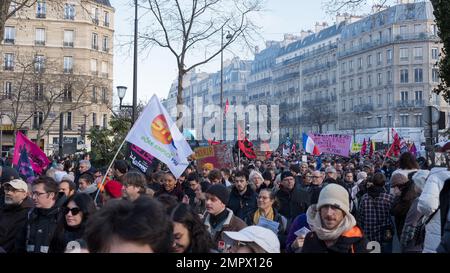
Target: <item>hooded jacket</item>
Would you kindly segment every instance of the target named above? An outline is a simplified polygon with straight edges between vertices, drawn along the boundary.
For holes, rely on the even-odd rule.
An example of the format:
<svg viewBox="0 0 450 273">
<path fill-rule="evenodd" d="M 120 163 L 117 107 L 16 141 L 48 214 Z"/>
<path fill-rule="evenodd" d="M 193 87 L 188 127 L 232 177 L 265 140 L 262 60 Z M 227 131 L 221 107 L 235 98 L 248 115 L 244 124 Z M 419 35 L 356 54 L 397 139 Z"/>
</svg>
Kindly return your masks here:
<svg viewBox="0 0 450 273">
<path fill-rule="evenodd" d="M 26 197 L 20 205 L 6 205 L 0 209 L 0 245 L 7 253 L 14 252 L 15 246 L 15 241 L 18 234 L 22 229 L 25 223 L 27 218 L 28 212 L 33 206 L 33 202 L 30 197 Z"/>
<path fill-rule="evenodd" d="M 310 232 L 306 235 L 304 243 L 302 250 L 302 253 L 366 253 L 369 251 L 366 249 L 367 243 L 365 239 L 361 230 L 358 226 L 354 226 L 354 227 L 347 231 L 342 234 L 337 240 L 334 244 L 329 247 L 326 246 L 325 242 L 319 239 L 315 232 Z"/>
<path fill-rule="evenodd" d="M 18 236 L 16 243 L 16 252 L 23 253 L 23 252 L 34 253 L 48 253 L 49 247 L 58 223 L 63 215 L 61 208 L 64 203 L 67 199 L 63 192 L 58 192 L 57 199 L 53 207 L 48 209 L 38 208 L 33 208 L 28 212 L 26 224 L 24 225 L 22 230 Z"/>
</svg>

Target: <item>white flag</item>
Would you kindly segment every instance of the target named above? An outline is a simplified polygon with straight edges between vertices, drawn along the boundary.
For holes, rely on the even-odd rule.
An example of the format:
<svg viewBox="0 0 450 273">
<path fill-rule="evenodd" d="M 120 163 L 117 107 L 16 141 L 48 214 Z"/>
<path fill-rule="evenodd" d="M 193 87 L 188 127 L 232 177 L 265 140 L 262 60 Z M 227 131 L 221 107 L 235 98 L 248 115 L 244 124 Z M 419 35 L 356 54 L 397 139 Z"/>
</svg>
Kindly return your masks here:
<svg viewBox="0 0 450 273">
<path fill-rule="evenodd" d="M 189 164 L 187 158 L 194 153 L 189 145 L 156 96 L 154 95 L 143 111 L 126 137 L 126 141 L 136 145 L 166 164 L 174 175 L 179 178 Z"/>
</svg>

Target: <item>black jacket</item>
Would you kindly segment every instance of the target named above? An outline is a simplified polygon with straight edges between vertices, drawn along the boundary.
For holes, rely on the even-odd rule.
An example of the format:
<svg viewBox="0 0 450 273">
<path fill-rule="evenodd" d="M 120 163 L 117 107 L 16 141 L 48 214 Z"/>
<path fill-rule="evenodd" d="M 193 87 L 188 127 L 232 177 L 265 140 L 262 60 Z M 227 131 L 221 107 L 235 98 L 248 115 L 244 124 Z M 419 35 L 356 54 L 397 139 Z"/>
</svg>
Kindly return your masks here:
<svg viewBox="0 0 450 273">
<path fill-rule="evenodd" d="M 50 244 L 49 253 L 64 253 L 69 242 L 81 239 L 84 233 L 85 227 L 85 223 L 81 223 L 83 224 L 78 227 L 74 228 L 67 226 L 65 226 L 62 230 L 61 228 L 56 230 L 55 234 L 52 239 Z M 62 219 L 60 220 L 65 222 L 65 219 L 61 218 Z"/>
<path fill-rule="evenodd" d="M 50 243 L 54 235 L 56 229 L 61 217 L 63 217 L 61 207 L 67 199 L 64 193 L 60 192 L 58 195 L 55 205 L 51 209 L 34 208 L 29 211 L 26 223 L 21 231 L 18 235 L 16 243 L 16 252 L 23 253 L 23 252 L 36 253 L 47 253 L 49 249 Z"/>
<path fill-rule="evenodd" d="M 12 205 L 10 206 L 6 205 L 0 209 L 0 245 L 7 253 L 14 252 L 16 238 L 18 234 L 22 229 L 25 223 L 27 218 L 28 212 L 33 206 L 33 201 L 28 197 L 19 205 Z"/>
<path fill-rule="evenodd" d="M 447 220 L 449 211 L 450 203 L 450 179 L 447 179 L 445 182 L 443 187 L 440 193 L 439 199 L 440 203 L 441 228 L 441 242 L 437 249 L 437 253 L 450 253 L 450 221 Z"/>
<path fill-rule="evenodd" d="M 279 209 L 279 213 L 286 217 L 289 224 L 294 218 L 300 214 L 305 213 L 307 209 L 311 203 L 311 193 L 300 189 L 296 186 L 290 192 L 286 191 L 281 188 L 276 194 L 276 198 L 277 197 L 280 204 Z"/>
<path fill-rule="evenodd" d="M 336 243 L 329 247 L 327 247 L 324 241 L 320 240 L 317 236 L 315 232 L 311 232 L 306 235 L 302 249 L 302 253 L 367 253 L 367 241 L 364 237 L 360 228 L 356 226 L 344 233 L 337 239 Z"/>
<path fill-rule="evenodd" d="M 255 211 L 257 207 L 257 195 L 249 185 L 246 191 L 242 196 L 238 191 L 234 185 L 231 191 L 227 207 L 231 209 L 236 217 L 238 217 L 243 220 L 251 213 Z"/>
</svg>

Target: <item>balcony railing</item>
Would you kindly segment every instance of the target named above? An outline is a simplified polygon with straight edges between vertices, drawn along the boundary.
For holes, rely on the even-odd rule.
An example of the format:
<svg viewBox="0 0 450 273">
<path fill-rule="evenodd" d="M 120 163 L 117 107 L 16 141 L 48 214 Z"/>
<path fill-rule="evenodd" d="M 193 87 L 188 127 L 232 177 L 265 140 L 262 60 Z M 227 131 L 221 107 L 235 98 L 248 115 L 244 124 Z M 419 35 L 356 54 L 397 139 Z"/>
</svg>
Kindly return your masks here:
<svg viewBox="0 0 450 273">
<path fill-rule="evenodd" d="M 105 21 L 103 25 L 106 27 L 109 27 L 110 25 L 110 23 Z"/>
<path fill-rule="evenodd" d="M 10 65 L 5 65 L 4 68 L 5 71 L 14 71 L 14 66 Z"/>
<path fill-rule="evenodd" d="M 361 105 L 357 105 L 353 106 L 353 110 L 352 111 L 356 113 L 363 113 L 373 111 L 374 107 L 373 109 L 373 104 L 359 104 Z"/>
<path fill-rule="evenodd" d="M 64 19 L 69 20 L 74 20 L 74 17 L 76 16 L 72 15 L 65 15 Z"/>
<path fill-rule="evenodd" d="M 92 48 L 94 50 L 98 50 L 98 45 L 92 45 L 91 49 Z"/>
<path fill-rule="evenodd" d="M 36 13 L 36 18 L 46 18 L 46 13 Z"/>
<path fill-rule="evenodd" d="M 35 40 L 35 45 L 38 46 L 44 46 L 45 45 L 45 41 L 41 40 Z"/>
<path fill-rule="evenodd" d="M 331 68 L 336 66 L 337 64 L 336 60 L 331 62 L 327 62 L 322 64 L 319 64 L 315 66 L 308 68 L 302 70 L 302 73 L 305 74 L 310 74 L 317 71 Z"/>
<path fill-rule="evenodd" d="M 73 68 L 64 68 L 64 73 L 68 74 L 72 74 L 73 72 Z"/>
<path fill-rule="evenodd" d="M 5 39 L 4 40 L 4 44 L 15 44 L 15 39 L 7 38 Z"/>
<path fill-rule="evenodd" d="M 397 101 L 397 107 L 400 108 L 421 108 L 425 106 L 424 100 L 413 100 L 409 101 L 405 100 L 399 100 L 401 101 Z"/>
<path fill-rule="evenodd" d="M 64 47 L 74 47 L 74 43 L 72 42 L 64 42 Z"/>
<path fill-rule="evenodd" d="M 94 24 L 99 25 L 99 19 L 97 18 L 93 18 L 92 21 Z"/>
<path fill-rule="evenodd" d="M 91 71 L 91 75 L 93 76 L 97 76 L 98 75 L 98 71 Z"/>
</svg>

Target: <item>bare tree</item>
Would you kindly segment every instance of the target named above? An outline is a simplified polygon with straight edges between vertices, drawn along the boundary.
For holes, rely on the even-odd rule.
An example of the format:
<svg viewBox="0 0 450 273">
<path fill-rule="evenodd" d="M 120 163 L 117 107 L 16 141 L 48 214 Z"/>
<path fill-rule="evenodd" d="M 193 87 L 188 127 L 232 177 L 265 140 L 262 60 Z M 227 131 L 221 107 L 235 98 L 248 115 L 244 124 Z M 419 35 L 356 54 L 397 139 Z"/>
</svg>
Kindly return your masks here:
<svg viewBox="0 0 450 273">
<path fill-rule="evenodd" d="M 23 55 L 18 55 L 13 74 L 4 74 L 4 79 L 14 84 L 14 89 L 11 93 L 5 94 L 1 104 L 2 108 L 6 109 L 6 115 L 11 119 L 14 130 L 14 135 L 35 117 L 38 121 L 36 125 L 37 135 L 36 142 L 38 143 L 43 136 L 48 133 L 54 124 L 59 118 L 60 114 L 77 110 L 77 109 L 88 106 L 91 102 L 88 98 L 88 93 L 91 89 L 94 82 L 92 77 L 84 75 L 78 75 L 70 73 L 65 74 L 61 73 L 61 64 L 52 60 L 46 60 L 27 54 Z"/>
<path fill-rule="evenodd" d="M 337 115 L 332 109 L 332 105 L 330 105 L 331 101 L 327 99 L 317 100 L 313 100 L 307 103 L 304 103 L 303 106 L 304 113 L 303 114 L 303 119 L 304 123 L 312 127 L 317 126 L 319 130 L 319 134 L 323 132 L 323 126 L 332 121 L 336 120 Z"/>
<path fill-rule="evenodd" d="M 26 17 L 25 15 L 21 14 L 21 11 L 33 7 L 39 0 L 0 0 L 0 41 L 2 41 L 4 37 L 4 30 L 6 21 L 10 18 L 16 15 Z M 66 2 L 59 0 L 46 0 L 46 3 L 48 3 L 50 8 L 58 11 L 63 12 L 63 8 Z M 79 5 L 86 11 L 85 4 L 91 0 L 76 0 Z"/>
<path fill-rule="evenodd" d="M 143 8 L 147 11 L 142 17 L 150 23 L 140 36 L 142 48 L 148 48 L 156 45 L 163 48 L 167 48 L 173 55 L 177 61 L 178 75 L 177 110 L 177 125 L 181 127 L 183 96 L 183 76 L 196 67 L 209 62 L 232 44 L 238 41 L 248 45 L 253 41 L 258 29 L 252 20 L 252 15 L 262 10 L 262 0 L 193 0 L 189 1 L 169 0 L 147 0 Z M 226 39 L 221 43 L 223 31 L 227 32 L 230 39 Z M 200 61 L 194 57 L 202 51 L 202 57 L 197 55 Z"/>
<path fill-rule="evenodd" d="M 368 4 L 369 4 L 368 0 L 325 0 L 323 4 L 327 12 L 331 14 L 334 14 L 338 12 L 347 11 L 356 11 L 361 9 Z M 381 8 L 387 4 L 389 4 L 394 1 L 392 0 L 372 0 L 374 1 L 370 1 L 370 4 L 372 4 L 372 6 Z"/>
</svg>

